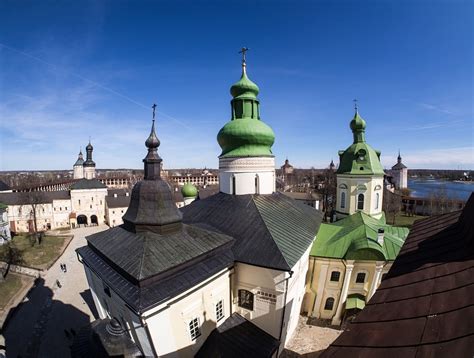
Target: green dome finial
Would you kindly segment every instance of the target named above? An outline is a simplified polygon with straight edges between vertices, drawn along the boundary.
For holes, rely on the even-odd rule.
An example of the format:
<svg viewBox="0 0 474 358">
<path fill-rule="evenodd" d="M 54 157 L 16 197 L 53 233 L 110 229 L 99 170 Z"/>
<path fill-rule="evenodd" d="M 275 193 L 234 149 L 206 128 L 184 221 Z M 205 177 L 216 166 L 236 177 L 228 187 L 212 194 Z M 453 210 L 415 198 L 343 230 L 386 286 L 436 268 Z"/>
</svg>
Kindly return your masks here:
<svg viewBox="0 0 474 358">
<path fill-rule="evenodd" d="M 356 99 L 354 100 L 355 104 L 355 113 L 353 118 L 350 123 L 350 127 L 353 133 L 354 139 L 354 143 L 361 142 L 365 142 L 365 137 L 364 132 L 365 134 L 366 123 L 364 119 L 359 115 L 358 110 L 357 101 Z"/>
<path fill-rule="evenodd" d="M 242 65 L 242 75 L 239 81 L 232 86 L 230 91 L 233 98 L 231 102 L 232 112 L 232 119 L 219 132 L 217 138 L 218 142 L 222 149 L 221 157 L 260 156 L 273 156 L 271 149 L 275 139 L 274 131 L 266 124 L 260 120 L 259 103 L 257 96 L 259 92 L 258 86 L 247 77 L 245 54 L 248 48 L 241 48 L 243 49 L 239 52 L 243 54 Z"/>
<path fill-rule="evenodd" d="M 181 191 L 183 198 L 196 198 L 198 195 L 198 190 L 194 185 L 189 182 L 185 183 L 181 190 Z"/>
</svg>

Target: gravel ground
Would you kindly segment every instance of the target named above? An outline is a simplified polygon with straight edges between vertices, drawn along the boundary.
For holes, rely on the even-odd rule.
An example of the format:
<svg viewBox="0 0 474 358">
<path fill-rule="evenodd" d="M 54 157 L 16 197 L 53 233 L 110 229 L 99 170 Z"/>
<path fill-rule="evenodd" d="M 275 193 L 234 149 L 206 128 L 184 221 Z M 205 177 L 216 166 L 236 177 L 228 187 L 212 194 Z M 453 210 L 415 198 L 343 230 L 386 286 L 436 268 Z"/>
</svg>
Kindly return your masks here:
<svg viewBox="0 0 474 358">
<path fill-rule="evenodd" d="M 315 358 L 319 356 L 321 352 L 327 348 L 343 331 L 329 327 L 326 327 L 318 325 L 313 325 L 307 324 L 308 317 L 304 316 L 300 316 L 298 325 L 292 339 L 289 342 L 280 356 L 282 358 L 292 358 L 296 357 Z"/>
</svg>

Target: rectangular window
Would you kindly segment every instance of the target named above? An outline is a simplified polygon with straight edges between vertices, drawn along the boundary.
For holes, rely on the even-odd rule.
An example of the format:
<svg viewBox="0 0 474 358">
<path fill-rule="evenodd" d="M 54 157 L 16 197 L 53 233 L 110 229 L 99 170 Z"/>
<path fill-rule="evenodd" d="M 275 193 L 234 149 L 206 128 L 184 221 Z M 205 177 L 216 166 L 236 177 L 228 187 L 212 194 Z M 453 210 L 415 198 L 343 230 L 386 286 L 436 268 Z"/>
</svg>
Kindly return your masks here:
<svg viewBox="0 0 474 358">
<path fill-rule="evenodd" d="M 224 316 L 223 301 L 224 300 L 220 300 L 216 305 L 216 319 L 217 321 L 221 320 Z"/>
<path fill-rule="evenodd" d="M 194 340 L 198 338 L 201 334 L 199 324 L 199 318 L 193 318 L 189 323 L 189 330 L 191 339 Z"/>
<path fill-rule="evenodd" d="M 340 272 L 338 271 L 333 271 L 331 274 L 330 282 L 331 281 L 338 282 L 340 278 Z"/>
<path fill-rule="evenodd" d="M 356 283 L 364 283 L 365 281 L 366 274 L 362 272 L 361 272 L 357 274 L 356 279 Z"/>
</svg>

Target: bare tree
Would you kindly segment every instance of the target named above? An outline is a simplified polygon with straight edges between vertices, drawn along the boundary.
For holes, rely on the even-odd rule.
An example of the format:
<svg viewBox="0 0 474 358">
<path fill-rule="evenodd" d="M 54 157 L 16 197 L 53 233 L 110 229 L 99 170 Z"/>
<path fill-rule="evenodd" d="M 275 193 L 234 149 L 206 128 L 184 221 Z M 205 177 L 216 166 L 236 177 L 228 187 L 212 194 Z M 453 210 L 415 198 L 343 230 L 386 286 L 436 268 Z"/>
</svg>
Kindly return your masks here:
<svg viewBox="0 0 474 358">
<path fill-rule="evenodd" d="M 386 188 L 384 188 L 384 192 L 383 209 L 387 214 L 387 219 L 391 218 L 391 224 L 394 225 L 396 224 L 396 215 L 400 212 L 401 208 L 401 198 L 400 194 L 396 193 L 393 193 Z"/>
<path fill-rule="evenodd" d="M 38 244 L 41 244 L 41 238 L 38 234 L 38 218 L 40 210 L 44 210 L 45 196 L 44 192 L 38 191 L 30 191 L 22 193 L 24 194 L 25 203 L 21 206 L 22 210 L 26 210 L 29 212 L 30 220 L 34 226 L 30 227 L 30 231 L 34 236 Z"/>
<path fill-rule="evenodd" d="M 20 265 L 24 263 L 23 254 L 21 250 L 14 246 L 12 239 L 1 246 L 0 255 L 0 261 L 6 262 L 6 267 L 2 268 L 2 272 L 0 272 L 0 281 L 4 280 L 8 274 L 12 265 Z"/>
</svg>

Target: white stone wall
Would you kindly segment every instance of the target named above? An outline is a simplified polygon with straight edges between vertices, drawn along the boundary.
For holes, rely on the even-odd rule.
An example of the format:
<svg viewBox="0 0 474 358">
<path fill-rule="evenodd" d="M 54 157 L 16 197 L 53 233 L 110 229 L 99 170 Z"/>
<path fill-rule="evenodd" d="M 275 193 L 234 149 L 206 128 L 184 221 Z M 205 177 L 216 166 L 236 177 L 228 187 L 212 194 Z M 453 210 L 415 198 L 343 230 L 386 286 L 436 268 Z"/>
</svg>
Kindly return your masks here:
<svg viewBox="0 0 474 358">
<path fill-rule="evenodd" d="M 68 227 L 70 226 L 69 221 L 69 215 L 72 209 L 71 206 L 71 199 L 66 199 L 64 200 L 53 200 L 53 209 L 52 228 L 54 229 Z"/>
<path fill-rule="evenodd" d="M 96 176 L 95 167 L 91 166 L 84 166 L 84 178 L 87 179 L 94 179 Z"/>
<path fill-rule="evenodd" d="M 29 222 L 33 220 L 32 210 L 33 209 L 31 205 L 26 204 L 24 205 L 9 205 L 8 210 L 8 220 L 10 223 L 10 229 L 15 232 L 29 232 Z M 36 204 L 36 211 L 37 225 L 38 231 L 44 231 L 48 229 L 48 223 L 52 229 L 53 217 L 53 207 L 52 203 L 47 203 L 43 204 Z"/>
<path fill-rule="evenodd" d="M 270 194 L 275 192 L 275 162 L 273 157 L 244 157 L 240 158 L 219 158 L 219 179 L 220 191 L 224 193 L 236 195 L 255 194 Z M 235 179 L 235 193 L 233 182 Z"/>
<path fill-rule="evenodd" d="M 382 215 L 383 189 L 383 176 L 363 176 L 337 175 L 337 198 L 336 211 L 338 219 L 351 215 L 358 211 L 361 211 L 376 218 L 380 218 Z M 358 198 L 359 194 L 364 194 L 364 205 L 362 210 L 358 210 Z M 343 201 L 343 194 L 344 192 L 345 200 L 344 207 L 342 207 Z"/>
<path fill-rule="evenodd" d="M 80 179 L 84 178 L 84 167 L 81 165 L 75 165 L 77 166 L 73 166 L 73 179 Z"/>
<path fill-rule="evenodd" d="M 119 226 L 119 225 L 123 224 L 123 218 L 122 220 L 123 215 L 127 212 L 128 207 L 117 207 L 111 208 L 107 207 L 106 210 L 106 223 L 111 227 Z"/>
<path fill-rule="evenodd" d="M 107 188 L 101 188 L 99 189 L 79 189 L 71 190 L 71 202 L 72 210 L 76 215 L 76 219 L 79 215 L 83 215 L 87 216 L 89 226 L 91 223 L 91 219 L 92 215 L 96 215 L 98 220 L 98 224 L 103 224 L 105 221 L 105 198 L 107 194 Z"/>
</svg>

